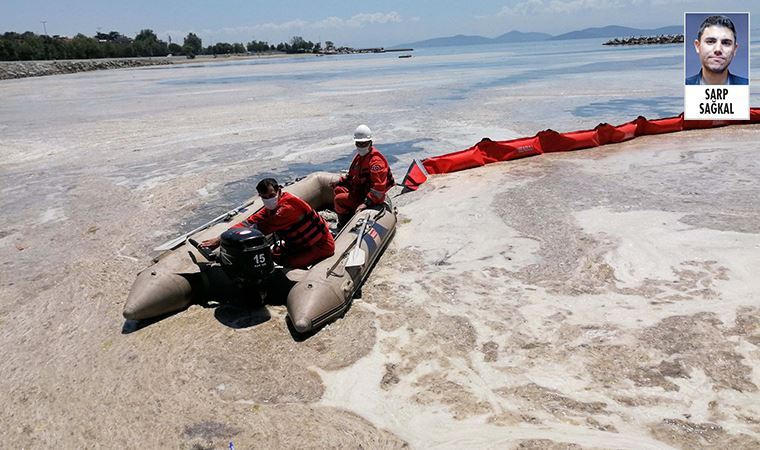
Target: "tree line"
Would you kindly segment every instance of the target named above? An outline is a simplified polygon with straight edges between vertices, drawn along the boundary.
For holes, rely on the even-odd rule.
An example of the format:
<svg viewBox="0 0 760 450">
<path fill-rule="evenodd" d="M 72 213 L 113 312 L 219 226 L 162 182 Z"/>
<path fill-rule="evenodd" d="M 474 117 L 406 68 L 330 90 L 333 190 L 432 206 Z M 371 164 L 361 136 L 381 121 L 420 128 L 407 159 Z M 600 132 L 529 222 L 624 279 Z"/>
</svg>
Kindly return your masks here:
<svg viewBox="0 0 760 450">
<path fill-rule="evenodd" d="M 189 33 L 184 39 L 182 44 L 160 40 L 151 29 L 143 29 L 133 39 L 118 32 L 96 33 L 92 38 L 80 33 L 73 37 L 38 35 L 29 31 L 22 33 L 6 32 L 0 36 L 0 61 L 12 61 L 66 59 L 117 58 L 130 57 L 148 57 L 174 55 L 184 55 L 191 59 L 198 55 L 239 54 L 250 52 L 320 53 L 324 51 L 334 51 L 334 43 L 326 40 L 324 49 L 319 42 L 308 41 L 299 36 L 295 36 L 288 41 L 274 45 L 264 41 L 253 40 L 245 44 L 220 42 L 204 47 L 201 38 L 194 33 Z"/>
</svg>

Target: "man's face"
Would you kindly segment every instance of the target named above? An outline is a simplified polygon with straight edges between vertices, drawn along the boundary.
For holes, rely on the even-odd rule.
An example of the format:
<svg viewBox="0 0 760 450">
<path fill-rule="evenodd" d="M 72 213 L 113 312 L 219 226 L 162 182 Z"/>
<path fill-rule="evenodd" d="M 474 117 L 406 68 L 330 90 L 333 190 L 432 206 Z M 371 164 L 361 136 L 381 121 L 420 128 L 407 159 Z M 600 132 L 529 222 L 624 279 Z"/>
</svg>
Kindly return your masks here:
<svg viewBox="0 0 760 450">
<path fill-rule="evenodd" d="M 734 34 L 729 28 L 718 26 L 708 26 L 703 32 L 701 39 L 694 41 L 695 49 L 699 55 L 703 69 L 715 73 L 721 73 L 726 70 L 733 58 L 737 49 L 737 45 Z"/>
<path fill-rule="evenodd" d="M 279 189 L 277 189 L 271 186 L 272 185 L 268 185 L 266 186 L 267 190 L 263 192 L 259 192 L 260 197 L 263 199 L 271 199 L 279 196 Z"/>
</svg>

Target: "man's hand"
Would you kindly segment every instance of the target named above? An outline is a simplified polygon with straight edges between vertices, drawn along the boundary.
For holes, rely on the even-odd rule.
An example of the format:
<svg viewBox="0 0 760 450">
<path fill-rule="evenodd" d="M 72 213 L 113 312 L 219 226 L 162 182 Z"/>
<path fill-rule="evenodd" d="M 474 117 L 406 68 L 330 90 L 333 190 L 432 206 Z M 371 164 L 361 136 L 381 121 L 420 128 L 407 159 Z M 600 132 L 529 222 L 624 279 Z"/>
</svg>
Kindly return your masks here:
<svg viewBox="0 0 760 450">
<path fill-rule="evenodd" d="M 212 250 L 216 248 L 220 245 L 220 241 L 221 241 L 220 237 L 216 237 L 216 238 L 209 239 L 204 241 L 200 243 L 200 246 L 204 248 L 212 249 Z"/>
<path fill-rule="evenodd" d="M 359 212 L 367 208 L 367 205 L 363 203 L 357 207 L 356 212 Z"/>
</svg>

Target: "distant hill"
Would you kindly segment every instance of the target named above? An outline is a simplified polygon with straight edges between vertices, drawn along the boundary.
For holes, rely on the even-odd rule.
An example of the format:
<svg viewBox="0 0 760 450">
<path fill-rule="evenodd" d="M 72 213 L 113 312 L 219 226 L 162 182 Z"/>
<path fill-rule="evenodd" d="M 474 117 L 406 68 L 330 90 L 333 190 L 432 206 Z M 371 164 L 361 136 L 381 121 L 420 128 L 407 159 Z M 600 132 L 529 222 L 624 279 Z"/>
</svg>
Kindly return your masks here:
<svg viewBox="0 0 760 450">
<path fill-rule="evenodd" d="M 417 48 L 440 47 L 458 46 L 467 45 L 477 45 L 494 44 L 514 42 L 523 42 L 544 40 L 548 39 L 552 36 L 546 33 L 530 32 L 511 31 L 494 38 L 490 38 L 474 35 L 459 35 L 429 39 L 395 46 L 397 48 Z"/>
<path fill-rule="evenodd" d="M 419 48 L 442 47 L 510 43 L 527 42 L 549 40 L 560 40 L 640 36 L 647 36 L 675 34 L 683 34 L 683 26 L 669 26 L 653 29 L 642 29 L 613 25 L 603 27 L 591 28 L 570 32 L 555 36 L 546 33 L 511 31 L 494 38 L 489 38 L 477 35 L 459 35 L 435 38 L 409 43 L 397 45 L 390 48 Z"/>
<path fill-rule="evenodd" d="M 576 39 L 599 38 L 618 37 L 641 36 L 648 36 L 664 34 L 683 34 L 683 26 L 670 26 L 653 29 L 641 29 L 612 25 L 610 26 L 595 28 L 587 28 L 582 30 L 570 32 L 551 37 L 550 40 L 565 40 Z"/>
<path fill-rule="evenodd" d="M 434 38 L 396 46 L 395 47 L 423 48 L 432 47 L 446 47 L 451 46 L 474 45 L 487 44 L 494 43 L 492 39 L 479 36 L 460 35 L 462 34 L 453 36 Z"/>
<path fill-rule="evenodd" d="M 520 42 L 526 42 L 546 40 L 552 37 L 550 34 L 537 32 L 529 32 L 511 31 L 497 37 L 491 40 L 499 43 Z"/>
</svg>

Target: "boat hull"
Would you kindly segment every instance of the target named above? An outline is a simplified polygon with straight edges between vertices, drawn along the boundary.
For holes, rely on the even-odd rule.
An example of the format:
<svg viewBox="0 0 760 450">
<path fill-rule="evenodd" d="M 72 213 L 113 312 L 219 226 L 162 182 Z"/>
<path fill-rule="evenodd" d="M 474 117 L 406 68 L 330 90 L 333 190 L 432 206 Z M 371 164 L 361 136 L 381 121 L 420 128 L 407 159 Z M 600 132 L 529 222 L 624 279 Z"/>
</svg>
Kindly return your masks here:
<svg viewBox="0 0 760 450">
<path fill-rule="evenodd" d="M 289 318 L 298 333 L 307 333 L 344 313 L 355 293 L 390 240 L 396 225 L 396 212 L 389 202 L 378 209 L 370 209 L 357 213 L 335 238 L 335 255 L 313 266 L 308 271 L 294 270 L 288 274 L 290 288 L 286 301 Z M 211 261 L 189 242 L 190 239 L 199 242 L 219 235 L 233 225 L 239 223 L 263 206 L 260 199 L 252 197 L 248 208 L 239 210 L 227 221 L 212 225 L 191 235 L 183 242 L 154 259 L 153 264 L 139 273 L 128 296 L 123 313 L 125 319 L 138 320 L 154 318 L 185 309 L 192 304 L 213 301 L 226 302 L 235 290 L 234 282 L 227 277 L 218 265 Z M 339 174 L 317 172 L 284 188 L 284 190 L 300 197 L 316 209 L 332 208 L 334 194 L 330 184 L 338 180 Z M 346 260 L 356 245 L 357 234 L 361 232 L 363 221 L 367 221 L 367 227 L 358 246 L 366 257 L 363 265 L 346 268 Z"/>
<path fill-rule="evenodd" d="M 288 315 L 296 331 L 300 333 L 308 333 L 343 314 L 350 305 L 354 295 L 391 239 L 396 225 L 396 214 L 391 204 L 387 203 L 380 210 L 368 209 L 358 213 L 349 221 L 340 234 L 335 238 L 336 250 L 334 255 L 313 266 L 303 278 L 291 289 L 287 299 Z M 347 265 L 351 252 L 363 252 L 365 257 L 361 265 L 352 267 Z M 364 232 L 359 242 L 357 251 L 357 236 Z M 366 230 L 362 224 L 367 221 Z"/>
</svg>

